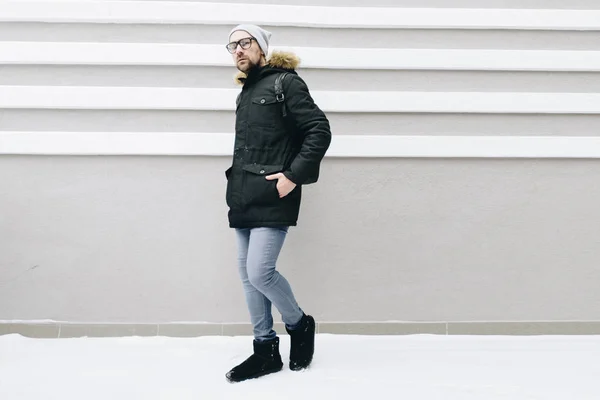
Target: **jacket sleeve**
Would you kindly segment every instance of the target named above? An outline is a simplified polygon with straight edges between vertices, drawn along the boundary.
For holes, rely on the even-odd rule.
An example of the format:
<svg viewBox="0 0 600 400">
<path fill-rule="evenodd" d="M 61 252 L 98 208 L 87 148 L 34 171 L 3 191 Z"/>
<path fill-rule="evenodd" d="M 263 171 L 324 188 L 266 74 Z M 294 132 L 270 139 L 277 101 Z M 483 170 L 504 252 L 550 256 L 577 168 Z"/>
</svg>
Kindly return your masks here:
<svg viewBox="0 0 600 400">
<path fill-rule="evenodd" d="M 282 173 L 293 182 L 299 185 L 313 183 L 318 180 L 320 163 L 331 143 L 331 131 L 329 122 L 325 114 L 315 103 L 309 92 L 306 84 L 298 75 L 292 75 L 285 81 L 289 81 L 289 86 L 285 91 L 286 112 L 293 123 L 300 138 L 301 146 L 299 152 L 292 161 L 290 166 Z"/>
</svg>

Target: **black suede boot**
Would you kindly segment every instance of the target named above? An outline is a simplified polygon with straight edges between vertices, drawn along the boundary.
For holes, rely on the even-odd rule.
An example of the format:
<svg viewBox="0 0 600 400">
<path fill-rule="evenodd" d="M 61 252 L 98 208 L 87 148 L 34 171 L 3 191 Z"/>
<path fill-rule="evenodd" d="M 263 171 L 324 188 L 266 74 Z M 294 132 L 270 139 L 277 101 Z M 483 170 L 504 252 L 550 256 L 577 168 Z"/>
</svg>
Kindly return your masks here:
<svg viewBox="0 0 600 400">
<path fill-rule="evenodd" d="M 283 366 L 279 350 L 279 337 L 267 342 L 258 342 L 254 339 L 253 343 L 254 353 L 243 362 L 229 371 L 226 375 L 228 382 L 240 382 L 249 379 L 257 378 L 268 374 L 280 371 Z"/>
<path fill-rule="evenodd" d="M 286 326 L 286 330 L 290 336 L 291 342 L 289 368 L 294 371 L 298 371 L 308 367 L 312 361 L 314 350 L 315 328 L 315 321 L 312 316 L 304 314 L 300 322 L 300 326 L 296 329 L 290 331 Z"/>
</svg>

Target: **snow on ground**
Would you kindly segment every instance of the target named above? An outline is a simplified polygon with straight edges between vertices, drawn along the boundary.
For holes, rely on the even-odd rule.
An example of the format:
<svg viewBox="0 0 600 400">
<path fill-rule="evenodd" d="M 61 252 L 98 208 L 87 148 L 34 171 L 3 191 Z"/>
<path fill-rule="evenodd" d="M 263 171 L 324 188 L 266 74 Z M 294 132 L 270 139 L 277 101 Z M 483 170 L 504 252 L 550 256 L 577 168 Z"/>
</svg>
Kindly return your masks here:
<svg viewBox="0 0 600 400">
<path fill-rule="evenodd" d="M 254 380 L 233 384 L 226 382 L 224 375 L 229 368 L 245 359 L 251 349 L 251 337 L 209 337 L 187 338 L 149 337 L 51 339 L 34 339 L 13 334 L 0 337 L 0 400 L 23 400 L 166 399 L 173 400 L 196 399 L 352 399 L 471 400 L 521 399 L 568 400 L 600 399 L 600 336 L 443 336 L 427 335 L 387 336 L 317 335 L 315 359 L 311 368 L 303 372 L 292 372 L 285 366 L 281 372 Z M 290 337 L 281 335 L 282 358 L 287 365 Z"/>
</svg>

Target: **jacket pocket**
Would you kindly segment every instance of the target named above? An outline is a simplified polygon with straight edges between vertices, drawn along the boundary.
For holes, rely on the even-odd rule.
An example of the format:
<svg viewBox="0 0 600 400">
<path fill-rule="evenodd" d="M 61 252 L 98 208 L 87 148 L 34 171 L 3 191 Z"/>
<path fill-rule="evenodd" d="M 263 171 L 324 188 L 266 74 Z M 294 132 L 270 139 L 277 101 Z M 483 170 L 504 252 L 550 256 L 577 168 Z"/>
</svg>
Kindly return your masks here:
<svg viewBox="0 0 600 400">
<path fill-rule="evenodd" d="M 251 107 L 248 119 L 251 124 L 258 126 L 277 126 L 280 118 L 281 108 L 274 95 L 268 94 L 261 96 L 253 97 L 251 100 Z"/>
<path fill-rule="evenodd" d="M 276 186 L 278 180 L 267 180 L 266 176 L 283 171 L 283 165 L 251 164 L 247 164 L 241 167 L 244 172 L 243 194 L 246 205 L 271 205 L 279 201 L 279 194 Z"/>
<path fill-rule="evenodd" d="M 276 103 L 277 102 L 275 96 L 269 95 L 263 95 L 265 96 L 260 96 L 252 98 L 251 100 L 253 104 L 264 106 L 268 106 Z"/>
</svg>

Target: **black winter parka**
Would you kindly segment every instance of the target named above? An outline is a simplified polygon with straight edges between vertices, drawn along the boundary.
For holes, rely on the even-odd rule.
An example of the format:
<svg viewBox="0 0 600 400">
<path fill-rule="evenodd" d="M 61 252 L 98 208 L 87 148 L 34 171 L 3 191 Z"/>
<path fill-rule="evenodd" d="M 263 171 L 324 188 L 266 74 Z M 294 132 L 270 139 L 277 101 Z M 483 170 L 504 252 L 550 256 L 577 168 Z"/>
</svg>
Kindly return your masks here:
<svg viewBox="0 0 600 400">
<path fill-rule="evenodd" d="M 225 173 L 227 180 L 226 201 L 229 208 L 228 215 L 230 228 L 290 226 L 297 225 L 301 200 L 302 185 L 318 182 L 320 164 L 331 142 L 331 133 L 329 121 L 323 112 L 314 102 L 304 81 L 295 70 L 300 61 L 292 52 L 274 52 L 265 66 L 252 69 L 247 76 L 240 72 L 236 77 L 237 82 L 243 86 L 236 103 L 235 140 L 232 163 Z M 276 186 L 277 180 L 267 180 L 265 176 L 281 172 L 297 186 L 286 197 L 280 198 Z M 283 71 L 288 73 L 283 81 L 284 102 L 276 101 L 275 80 Z"/>
</svg>

